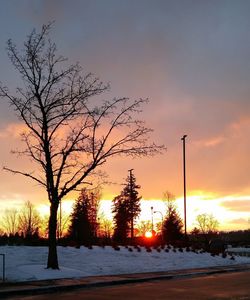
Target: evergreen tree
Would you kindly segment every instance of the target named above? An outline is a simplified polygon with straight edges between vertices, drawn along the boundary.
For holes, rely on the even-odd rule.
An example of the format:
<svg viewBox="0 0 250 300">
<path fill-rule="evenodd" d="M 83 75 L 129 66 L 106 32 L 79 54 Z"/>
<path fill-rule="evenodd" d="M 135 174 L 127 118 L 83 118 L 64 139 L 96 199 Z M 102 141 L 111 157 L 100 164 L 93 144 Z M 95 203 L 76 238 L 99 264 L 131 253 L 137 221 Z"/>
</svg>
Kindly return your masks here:
<svg viewBox="0 0 250 300">
<path fill-rule="evenodd" d="M 88 193 L 89 201 L 88 217 L 90 224 L 91 234 L 94 239 L 96 239 L 98 234 L 97 235 L 99 225 L 98 218 L 98 213 L 101 195 L 101 193 L 99 189 L 96 189 Z"/>
<path fill-rule="evenodd" d="M 178 213 L 176 206 L 174 202 L 175 199 L 173 195 L 169 193 L 165 193 L 167 194 L 166 202 L 167 206 L 167 211 L 165 219 L 163 223 L 163 237 L 166 242 L 173 242 L 182 238 L 183 234 L 182 230 L 183 226 L 183 223 L 181 218 Z"/>
<path fill-rule="evenodd" d="M 132 240 L 134 237 L 134 226 L 135 220 L 139 215 L 141 211 L 140 207 L 140 203 L 141 197 L 138 196 L 138 190 L 140 186 L 136 184 L 136 180 L 135 176 L 132 172 L 132 170 L 129 170 L 129 176 L 127 177 L 125 186 L 120 195 L 114 198 L 113 203 L 113 208 L 112 212 L 115 214 L 114 217 L 115 224 L 114 235 L 114 239 L 121 242 L 124 242 L 128 236 L 128 233 L 130 229 L 130 236 Z"/>
<path fill-rule="evenodd" d="M 89 244 L 93 241 L 96 236 L 98 223 L 97 222 L 97 216 L 99 200 L 100 193 L 96 191 L 94 192 L 90 192 L 85 189 L 82 189 L 79 196 L 75 202 L 71 216 L 69 231 L 69 237 L 73 240 L 79 245 L 85 244 Z"/>
<path fill-rule="evenodd" d="M 125 201 L 124 200 L 122 193 L 120 195 L 116 196 L 113 200 L 113 207 L 112 211 L 114 215 L 114 222 L 115 224 L 114 229 L 114 233 L 113 237 L 114 241 L 121 243 L 126 243 L 127 237 L 128 237 L 129 227 L 129 218 L 127 206 Z"/>
</svg>

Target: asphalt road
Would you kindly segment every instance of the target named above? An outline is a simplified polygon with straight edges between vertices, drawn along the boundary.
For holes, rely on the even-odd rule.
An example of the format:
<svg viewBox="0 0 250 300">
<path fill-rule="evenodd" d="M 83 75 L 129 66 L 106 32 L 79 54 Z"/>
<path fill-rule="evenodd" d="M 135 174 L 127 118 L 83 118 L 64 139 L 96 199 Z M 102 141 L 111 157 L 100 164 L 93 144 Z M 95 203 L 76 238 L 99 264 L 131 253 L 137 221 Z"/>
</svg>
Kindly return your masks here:
<svg viewBox="0 0 250 300">
<path fill-rule="evenodd" d="M 71 292 L 30 296 L 26 296 L 12 298 L 12 299 L 35 300 L 45 300 L 49 299 L 58 300 L 74 300 L 78 299 L 91 300 L 110 300 L 114 299 L 119 300 L 135 300 L 142 299 L 159 300 L 174 299 L 183 300 L 188 299 L 192 300 L 215 299 L 247 300 L 250 299 L 250 271 L 239 272 L 220 274 L 205 276 L 182 279 L 178 279 L 154 281 L 148 282 L 97 288 L 75 290 Z"/>
</svg>

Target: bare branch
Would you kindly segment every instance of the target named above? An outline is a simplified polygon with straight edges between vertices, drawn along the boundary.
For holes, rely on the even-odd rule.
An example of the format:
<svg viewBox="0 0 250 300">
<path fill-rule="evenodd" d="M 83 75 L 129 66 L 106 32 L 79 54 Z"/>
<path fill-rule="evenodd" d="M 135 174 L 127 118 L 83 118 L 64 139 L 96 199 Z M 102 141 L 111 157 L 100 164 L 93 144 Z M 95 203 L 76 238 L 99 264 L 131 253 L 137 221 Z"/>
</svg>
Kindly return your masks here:
<svg viewBox="0 0 250 300">
<path fill-rule="evenodd" d="M 26 177 L 28 177 L 35 181 L 41 185 L 46 187 L 46 183 L 45 183 L 31 174 L 32 173 L 27 173 L 20 171 L 15 170 L 7 168 L 8 167 L 3 167 L 3 171 L 4 170 L 8 171 L 14 174 L 18 174 L 22 175 Z"/>
<path fill-rule="evenodd" d="M 56 45 L 48 38 L 52 23 L 42 27 L 40 32 L 32 31 L 24 44 L 23 51 L 18 51 L 16 46 L 10 39 L 7 44 L 7 49 L 10 60 L 21 77 L 24 86 L 18 88 L 14 94 L 10 93 L 8 89 L 0 83 L 0 96 L 8 100 L 18 116 L 26 126 L 25 132 L 21 135 L 25 146 L 25 150 L 16 152 L 25 155 L 40 166 L 36 174 L 12 169 L 5 167 L 7 171 L 27 177 L 42 185 L 46 189 L 51 206 L 51 213 L 49 222 L 50 232 L 49 239 L 54 242 L 52 247 L 56 247 L 55 236 L 57 211 L 60 200 L 73 190 L 78 190 L 82 184 L 90 183 L 93 177 L 97 176 L 97 171 L 109 158 L 120 155 L 129 155 L 133 157 L 138 157 L 157 154 L 165 150 L 165 146 L 149 143 L 148 138 L 152 130 L 146 127 L 143 121 L 137 119 L 137 115 L 142 112 L 142 106 L 148 101 L 143 99 L 133 100 L 126 98 L 115 98 L 109 101 L 100 100 L 99 96 L 109 89 L 109 85 L 104 83 L 90 73 L 84 74 L 82 69 L 78 64 L 66 65 L 67 59 L 57 53 Z M 59 264 L 55 264 L 52 268 L 57 268 Z"/>
</svg>

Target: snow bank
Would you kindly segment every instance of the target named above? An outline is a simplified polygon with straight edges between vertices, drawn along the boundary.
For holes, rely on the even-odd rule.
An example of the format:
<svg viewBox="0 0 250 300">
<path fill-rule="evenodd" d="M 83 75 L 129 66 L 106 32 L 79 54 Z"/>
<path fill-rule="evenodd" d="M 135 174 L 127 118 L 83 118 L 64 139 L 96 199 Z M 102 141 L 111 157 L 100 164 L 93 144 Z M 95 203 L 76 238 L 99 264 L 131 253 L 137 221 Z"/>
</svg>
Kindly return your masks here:
<svg viewBox="0 0 250 300">
<path fill-rule="evenodd" d="M 226 259 L 219 256 L 214 257 L 207 253 L 184 252 L 169 250 L 169 252 L 152 250 L 152 252 L 147 252 L 143 247 L 139 253 L 135 248 L 131 253 L 126 247 L 120 247 L 120 251 L 116 251 L 111 247 L 101 247 L 95 246 L 92 250 L 84 247 L 78 249 L 70 247 L 58 247 L 58 253 L 60 270 L 50 270 L 46 269 L 46 263 L 48 251 L 47 247 L 8 246 L 1 246 L 0 253 L 6 254 L 6 277 L 8 281 L 24 281 L 39 280 L 61 278 L 75 278 L 98 275 L 106 275 L 145 272 L 164 271 L 191 268 L 207 267 L 229 265 L 250 263 L 250 258 L 244 257 L 235 257 L 235 260 L 231 260 L 229 256 Z M 2 273 L 2 264 L 0 259 L 0 278 Z"/>
</svg>

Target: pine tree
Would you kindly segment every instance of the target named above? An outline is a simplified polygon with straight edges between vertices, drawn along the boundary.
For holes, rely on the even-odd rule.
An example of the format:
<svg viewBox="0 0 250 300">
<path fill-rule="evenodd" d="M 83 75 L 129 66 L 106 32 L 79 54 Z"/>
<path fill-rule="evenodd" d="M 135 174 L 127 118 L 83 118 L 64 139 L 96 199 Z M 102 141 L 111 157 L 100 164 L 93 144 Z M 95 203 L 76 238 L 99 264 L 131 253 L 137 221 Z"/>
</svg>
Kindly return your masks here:
<svg viewBox="0 0 250 300">
<path fill-rule="evenodd" d="M 128 235 L 129 229 L 129 218 L 127 206 L 122 194 L 120 194 L 113 199 L 113 207 L 112 212 L 114 215 L 114 221 L 115 225 L 114 229 L 114 233 L 113 237 L 114 241 L 121 243 L 126 243 Z"/>
<path fill-rule="evenodd" d="M 167 194 L 166 202 L 167 206 L 167 210 L 166 217 L 163 223 L 163 234 L 162 232 L 165 241 L 168 242 L 173 242 L 182 238 L 183 234 L 182 230 L 183 226 L 183 223 L 181 218 L 178 213 L 176 206 L 174 202 L 175 199 L 173 195 L 169 193 L 165 193 Z"/>
<path fill-rule="evenodd" d="M 91 232 L 93 238 L 97 238 L 97 234 L 99 225 L 98 218 L 98 213 L 101 195 L 101 193 L 99 189 L 95 189 L 89 193 L 89 203 L 88 216 L 90 224 Z"/>
<path fill-rule="evenodd" d="M 75 202 L 71 216 L 71 223 L 69 229 L 69 237 L 73 240 L 79 245 L 85 244 L 89 244 L 94 241 L 94 238 L 96 238 L 97 232 L 97 227 L 98 225 L 97 220 L 97 216 L 99 200 L 100 195 L 99 191 L 91 192 L 87 191 L 86 189 L 82 189 L 79 196 Z"/>
<path fill-rule="evenodd" d="M 128 236 L 129 228 L 130 230 L 130 236 L 132 240 L 134 237 L 134 224 L 136 219 L 139 215 L 141 211 L 140 207 L 140 203 L 141 197 L 138 196 L 138 190 L 140 186 L 136 184 L 136 180 L 135 176 L 132 172 L 132 170 L 129 170 L 129 174 L 126 180 L 125 186 L 121 193 L 116 197 L 114 198 L 113 203 L 113 208 L 112 212 L 115 214 L 114 218 L 115 224 L 114 235 L 114 239 L 117 239 L 119 241 L 124 242 Z"/>
</svg>

